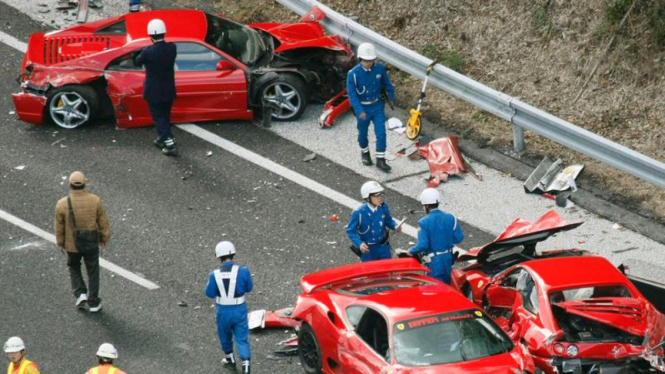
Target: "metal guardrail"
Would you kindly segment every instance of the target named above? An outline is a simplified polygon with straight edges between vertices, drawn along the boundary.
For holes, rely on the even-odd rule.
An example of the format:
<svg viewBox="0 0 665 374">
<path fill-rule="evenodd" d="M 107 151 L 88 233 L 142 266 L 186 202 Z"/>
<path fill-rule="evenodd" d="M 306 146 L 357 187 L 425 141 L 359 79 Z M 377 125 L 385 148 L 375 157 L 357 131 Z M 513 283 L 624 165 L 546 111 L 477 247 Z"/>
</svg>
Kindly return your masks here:
<svg viewBox="0 0 665 374">
<path fill-rule="evenodd" d="M 433 85 L 468 103 L 508 121 L 513 125 L 514 143 L 515 150 L 520 151 L 524 149 L 523 129 L 529 130 L 556 142 L 660 187 L 665 189 L 665 163 L 656 160 L 583 129 L 503 93 L 499 92 L 441 65 L 437 64 L 429 79 Z M 281 4 L 298 14 L 303 15 L 316 6 L 326 14 L 326 18 L 321 23 L 329 32 L 339 35 L 355 46 L 368 41 L 374 44 L 381 59 L 401 70 L 414 76 L 424 79 L 426 68 L 433 61 L 404 47 L 385 37 L 349 19 L 314 0 L 276 0 Z"/>
</svg>

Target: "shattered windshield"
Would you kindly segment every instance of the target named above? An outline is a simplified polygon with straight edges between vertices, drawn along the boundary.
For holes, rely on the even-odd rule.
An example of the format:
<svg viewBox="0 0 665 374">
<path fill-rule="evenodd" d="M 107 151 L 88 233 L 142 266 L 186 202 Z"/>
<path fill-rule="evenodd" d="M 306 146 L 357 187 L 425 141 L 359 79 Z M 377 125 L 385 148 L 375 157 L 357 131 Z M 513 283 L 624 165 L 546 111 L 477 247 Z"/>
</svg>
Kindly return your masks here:
<svg viewBox="0 0 665 374">
<path fill-rule="evenodd" d="M 393 327 L 395 356 L 398 363 L 405 366 L 418 367 L 445 364 L 473 360 L 509 352 L 514 348 L 513 344 L 504 332 L 482 312 L 478 310 L 467 310 L 458 312 L 435 315 L 397 323 Z"/>
<path fill-rule="evenodd" d="M 623 285 L 605 285 L 601 286 L 585 287 L 566 289 L 568 290 L 561 290 L 550 292 L 550 303 L 555 304 L 566 301 L 588 300 L 589 299 L 611 297 L 631 298 L 632 296 L 629 290 Z"/>
<path fill-rule="evenodd" d="M 251 65 L 257 61 L 262 55 L 266 48 L 264 40 L 259 32 L 247 26 L 225 19 L 208 14 L 206 14 L 207 22 L 207 31 L 205 41 L 209 44 L 226 53 L 246 65 Z"/>
</svg>

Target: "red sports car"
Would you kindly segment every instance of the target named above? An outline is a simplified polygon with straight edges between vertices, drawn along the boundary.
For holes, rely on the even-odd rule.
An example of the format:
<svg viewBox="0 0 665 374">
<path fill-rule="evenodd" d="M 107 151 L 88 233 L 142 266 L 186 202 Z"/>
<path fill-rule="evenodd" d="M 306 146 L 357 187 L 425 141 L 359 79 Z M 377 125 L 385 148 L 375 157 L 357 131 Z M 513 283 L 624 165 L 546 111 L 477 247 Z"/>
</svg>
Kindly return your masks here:
<svg viewBox="0 0 665 374">
<path fill-rule="evenodd" d="M 147 23 L 158 17 L 167 25 L 166 40 L 177 45 L 175 72 L 177 97 L 172 108 L 172 121 L 176 123 L 231 119 L 252 119 L 254 110 L 267 106 L 273 108 L 273 118 L 279 120 L 294 120 L 301 116 L 309 99 L 326 100 L 344 88 L 346 74 L 356 60 L 351 49 L 339 36 L 326 36 L 318 22 L 325 16 L 314 7 L 299 23 L 287 24 L 267 23 L 242 25 L 220 16 L 196 10 L 172 10 L 131 13 L 54 32 L 31 34 L 20 80 L 23 92 L 13 95 L 19 119 L 37 124 L 50 120 L 60 127 L 71 129 L 86 124 L 101 115 L 113 115 L 120 129 L 151 125 L 152 121 L 146 102 L 142 98 L 145 73 L 142 66 L 136 66 L 132 57 L 151 43 L 147 35 Z"/>
<path fill-rule="evenodd" d="M 536 253 L 535 245 L 556 233 L 576 228 L 582 223 L 567 223 L 554 211 L 550 211 L 534 223 L 519 219 L 514 222 L 493 242 L 459 257 L 453 276 L 467 296 L 485 309 L 513 338 L 526 344 L 538 368 L 546 373 L 564 373 L 585 374 L 618 373 L 623 374 L 664 372 L 663 345 L 665 335 L 665 317 L 647 300 L 621 271 L 604 258 L 578 250 L 559 250 Z"/>
<path fill-rule="evenodd" d="M 515 343 L 483 312 L 453 289 L 425 275 L 428 270 L 413 259 L 395 259 L 349 265 L 309 274 L 300 280 L 304 291 L 298 298 L 292 316 L 302 322 L 298 335 L 298 347 L 301 363 L 306 373 L 384 374 L 485 373 L 512 374 L 533 373 L 534 365 L 524 346 Z"/>
</svg>

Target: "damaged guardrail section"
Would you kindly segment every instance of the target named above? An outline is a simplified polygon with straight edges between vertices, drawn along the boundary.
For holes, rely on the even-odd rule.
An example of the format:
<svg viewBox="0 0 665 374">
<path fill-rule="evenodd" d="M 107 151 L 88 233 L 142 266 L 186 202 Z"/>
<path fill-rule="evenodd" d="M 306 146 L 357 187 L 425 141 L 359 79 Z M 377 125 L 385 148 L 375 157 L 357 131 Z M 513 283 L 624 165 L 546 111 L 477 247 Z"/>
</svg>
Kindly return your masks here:
<svg viewBox="0 0 665 374">
<path fill-rule="evenodd" d="M 437 64 L 429 79 L 433 85 L 468 103 L 508 121 L 513 125 L 515 151 L 522 151 L 524 147 L 523 129 L 529 130 L 556 142 L 660 187 L 665 189 L 665 164 L 649 157 L 590 132 L 505 94 L 499 92 L 441 65 Z M 326 19 L 321 22 L 328 31 L 344 38 L 350 43 L 356 46 L 364 42 L 370 42 L 374 44 L 381 59 L 401 70 L 414 76 L 424 79 L 427 66 L 433 61 L 404 47 L 349 19 L 314 0 L 276 0 L 281 4 L 300 15 L 306 14 L 312 7 L 317 6 L 326 14 Z"/>
</svg>

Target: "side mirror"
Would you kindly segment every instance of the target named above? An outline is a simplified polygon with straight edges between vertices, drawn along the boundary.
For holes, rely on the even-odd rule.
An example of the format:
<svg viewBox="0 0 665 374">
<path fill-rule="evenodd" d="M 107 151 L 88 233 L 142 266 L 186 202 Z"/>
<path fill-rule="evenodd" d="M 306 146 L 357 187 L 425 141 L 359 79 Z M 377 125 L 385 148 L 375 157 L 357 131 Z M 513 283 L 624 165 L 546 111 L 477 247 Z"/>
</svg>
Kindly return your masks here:
<svg viewBox="0 0 665 374">
<path fill-rule="evenodd" d="M 216 68 L 216 70 L 219 71 L 232 71 L 236 69 L 236 68 L 232 63 L 227 60 L 221 60 L 217 63 Z"/>
</svg>

